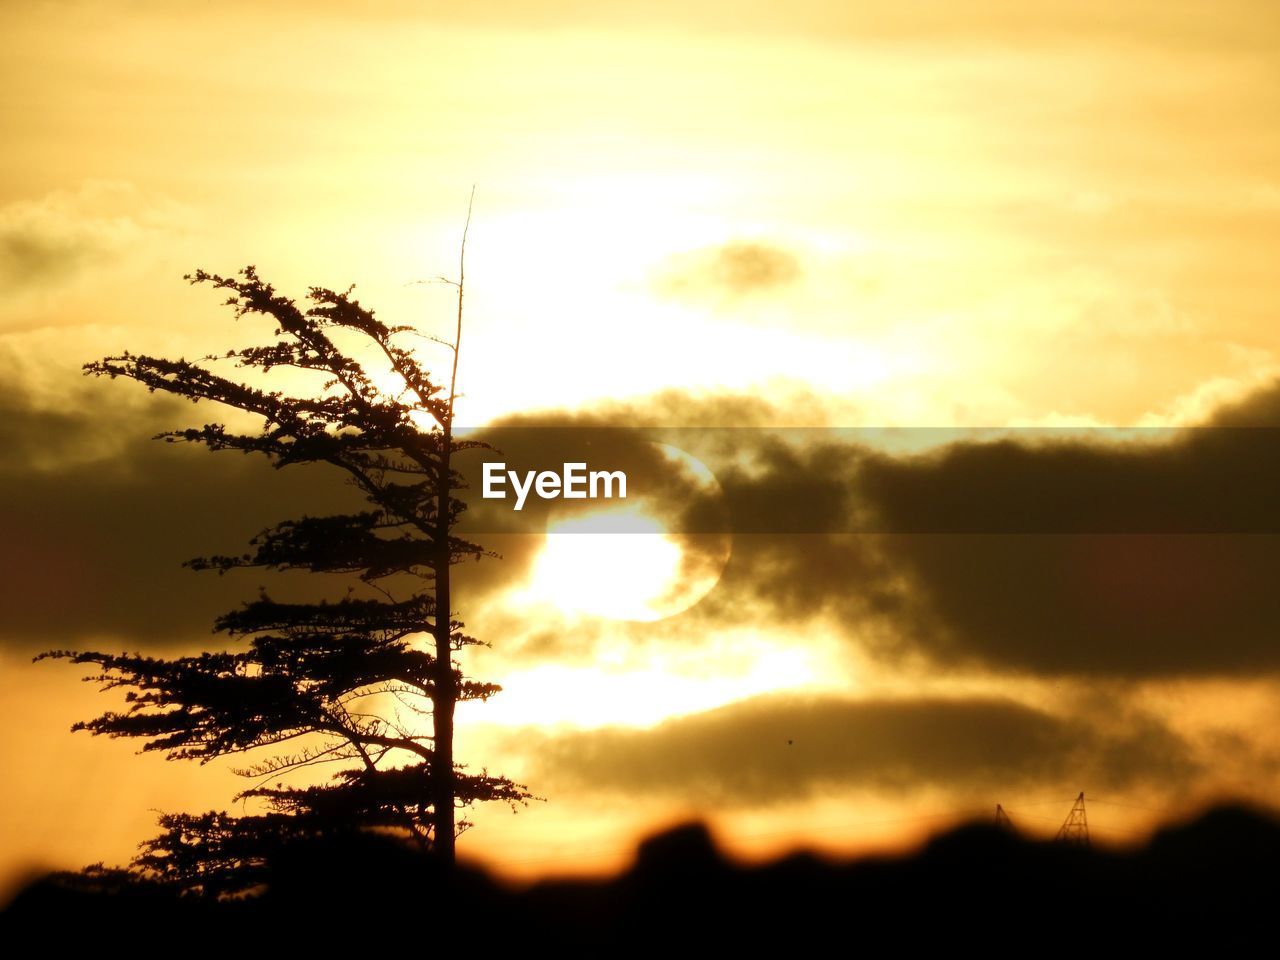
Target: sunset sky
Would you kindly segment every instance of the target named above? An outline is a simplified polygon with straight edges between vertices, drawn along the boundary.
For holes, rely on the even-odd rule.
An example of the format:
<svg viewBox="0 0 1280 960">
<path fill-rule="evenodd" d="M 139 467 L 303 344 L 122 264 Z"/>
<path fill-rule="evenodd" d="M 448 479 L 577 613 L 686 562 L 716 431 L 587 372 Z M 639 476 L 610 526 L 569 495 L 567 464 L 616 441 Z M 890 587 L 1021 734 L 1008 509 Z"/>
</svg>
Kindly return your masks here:
<svg viewBox="0 0 1280 960">
<path fill-rule="evenodd" d="M 466 664 L 505 692 L 459 712 L 459 758 L 511 775 L 544 799 L 519 812 L 479 808 L 459 853 L 516 878 L 619 866 L 643 834 L 682 817 L 707 816 L 726 847 L 749 857 L 806 845 L 840 852 L 897 845 L 1000 801 L 1028 831 L 1052 831 L 1085 789 L 1097 840 L 1124 843 L 1164 816 L 1227 793 L 1268 801 L 1280 787 L 1280 604 L 1273 594 L 1280 466 L 1264 426 L 1280 427 L 1280 7 L 1270 0 L 1230 2 L 568 2 L 207 3 L 48 0 L 0 6 L 0 730 L 0 888 L 37 868 L 126 861 L 162 810 L 224 808 L 243 783 L 223 764 L 172 763 L 68 728 L 113 704 L 66 665 L 29 662 L 49 647 L 192 652 L 211 645 L 210 622 L 273 575 L 199 575 L 180 566 L 194 554 L 235 550 L 268 523 L 337 498 L 322 479 L 147 439 L 160 430 L 217 417 L 124 383 L 84 379 L 81 364 L 122 350 L 189 357 L 262 340 L 272 333 L 181 278 L 197 266 L 227 274 L 250 262 L 286 293 L 349 285 L 384 320 L 451 335 L 451 289 L 415 281 L 451 274 L 473 184 L 459 420 L 479 428 L 535 413 L 542 421 L 755 429 L 739 488 L 766 494 L 800 462 L 882 519 L 880 542 L 848 529 L 740 536 L 681 603 L 650 609 L 687 571 L 679 543 L 658 534 L 510 537 L 499 560 L 465 576 L 457 602 L 470 632 L 493 644 Z M 801 443 L 792 463 L 763 441 L 763 427 L 939 428 L 934 445 L 993 430 L 1045 428 L 1077 438 L 1068 457 L 1014 432 L 1013 451 L 975 440 L 964 451 L 877 449 L 870 440 Z M 999 526 L 1012 489 L 1028 527 Z M 945 504 L 964 505 L 964 530 L 936 536 L 950 521 Z M 1103 430 L 1213 426 L 1220 434 Z"/>
</svg>

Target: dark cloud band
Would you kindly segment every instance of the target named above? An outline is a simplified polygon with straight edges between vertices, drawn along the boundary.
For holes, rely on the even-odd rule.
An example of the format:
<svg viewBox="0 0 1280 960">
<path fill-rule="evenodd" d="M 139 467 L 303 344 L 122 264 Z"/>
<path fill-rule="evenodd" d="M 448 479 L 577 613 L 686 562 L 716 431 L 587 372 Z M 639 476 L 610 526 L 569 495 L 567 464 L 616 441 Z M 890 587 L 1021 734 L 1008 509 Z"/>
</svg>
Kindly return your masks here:
<svg viewBox="0 0 1280 960">
<path fill-rule="evenodd" d="M 1280 389 L 1272 388 L 1220 414 L 1204 428 L 1161 435 L 1159 443 L 1019 434 L 1024 439 L 957 440 L 925 452 L 903 452 L 869 434 L 711 427 L 620 428 L 636 411 L 520 418 L 482 431 L 511 463 L 529 467 L 574 459 L 628 471 L 632 489 L 672 531 L 728 531 L 732 554 L 717 589 L 684 615 L 695 630 L 751 623 L 772 631 L 821 620 L 862 647 L 885 656 L 925 655 L 936 662 L 1039 675 L 1160 676 L 1270 672 L 1280 668 L 1280 596 L 1272 581 L 1280 527 L 1280 461 L 1274 444 Z M 205 634 L 213 616 L 253 594 L 258 581 L 197 575 L 179 567 L 190 556 L 241 548 L 245 540 L 282 516 L 346 508 L 353 493 L 332 476 L 300 469 L 274 472 L 254 460 L 153 443 L 145 437 L 190 418 L 189 408 L 159 404 L 144 414 L 122 412 L 103 399 L 68 412 L 41 412 L 13 393 L 1 395 L 6 455 L 0 462 L 0 507 L 4 522 L 1 636 L 35 646 L 89 635 L 181 642 Z M 469 528 L 500 540 L 508 560 L 465 571 L 471 604 L 524 575 L 553 512 L 536 506 L 519 515 L 473 499 Z M 741 397 L 708 405 L 720 423 L 761 416 L 758 399 Z M 696 421 L 703 407 L 666 398 L 662 409 Z M 713 480 L 665 450 L 678 446 L 712 469 Z M 718 538 L 689 536 L 686 547 L 720 555 Z M 282 589 L 323 590 L 315 581 L 284 578 Z M 118 442 L 88 458 L 105 435 Z M 52 458 L 36 465 L 33 450 Z"/>
<path fill-rule="evenodd" d="M 689 800 L 746 806 L 803 798 L 823 789 L 909 790 L 925 787 L 971 790 L 1051 782 L 1089 782 L 1093 789 L 1130 787 L 1137 783 L 1171 783 L 1195 771 L 1196 763 L 1181 740 L 1150 719 L 1133 719 L 1110 730 L 1075 717 L 1061 717 L 1004 699 L 954 699 L 860 700 L 774 696 L 736 703 L 714 711 L 672 719 L 650 730 L 608 728 L 548 736 L 532 748 L 539 781 L 568 789 L 667 794 Z"/>
</svg>

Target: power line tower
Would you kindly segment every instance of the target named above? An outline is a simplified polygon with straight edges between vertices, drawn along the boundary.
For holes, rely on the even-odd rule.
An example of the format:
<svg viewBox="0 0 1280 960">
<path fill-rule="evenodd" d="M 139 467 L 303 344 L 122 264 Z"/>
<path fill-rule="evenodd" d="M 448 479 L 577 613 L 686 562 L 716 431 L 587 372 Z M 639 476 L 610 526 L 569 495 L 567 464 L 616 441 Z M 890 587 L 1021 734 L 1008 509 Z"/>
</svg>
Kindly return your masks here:
<svg viewBox="0 0 1280 960">
<path fill-rule="evenodd" d="M 1066 819 L 1055 837 L 1056 841 L 1072 846 L 1089 847 L 1090 841 L 1085 806 L 1085 800 L 1083 790 L 1076 799 Z"/>
<path fill-rule="evenodd" d="M 996 826 L 1010 831 L 1015 830 L 1011 820 L 1001 804 L 997 803 L 995 810 L 995 817 L 994 821 Z"/>
</svg>

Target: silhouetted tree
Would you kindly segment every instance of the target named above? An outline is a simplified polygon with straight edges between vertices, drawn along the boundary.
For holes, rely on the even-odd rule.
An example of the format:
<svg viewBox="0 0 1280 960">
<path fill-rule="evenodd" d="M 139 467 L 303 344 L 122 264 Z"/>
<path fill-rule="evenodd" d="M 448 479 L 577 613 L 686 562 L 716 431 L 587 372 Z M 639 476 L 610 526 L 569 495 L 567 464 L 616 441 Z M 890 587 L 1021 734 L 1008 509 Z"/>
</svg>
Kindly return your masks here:
<svg viewBox="0 0 1280 960">
<path fill-rule="evenodd" d="M 530 797 L 523 786 L 501 777 L 468 772 L 453 760 L 454 712 L 458 701 L 487 698 L 500 688 L 464 678 L 452 655 L 475 641 L 451 615 L 450 566 L 487 552 L 451 532 L 465 504 L 453 495 L 463 484 L 451 461 L 455 453 L 478 444 L 453 437 L 458 348 L 462 329 L 463 262 L 456 282 L 458 315 L 448 384 L 437 383 L 402 341 L 412 328 L 385 325 L 346 292 L 311 287 L 305 308 L 278 293 L 250 266 L 231 278 L 199 271 L 185 279 L 227 291 L 237 317 L 257 314 L 274 322 L 276 341 L 190 361 L 124 354 L 85 365 L 86 374 L 126 378 L 193 401 L 212 401 L 261 418 L 261 431 L 239 433 L 220 423 L 162 433 L 156 438 L 263 455 L 277 468 L 324 462 L 340 469 L 364 496 L 370 508 L 347 514 L 286 519 L 257 535 L 243 555 L 202 557 L 187 562 L 194 569 L 260 568 L 353 574 L 372 589 L 318 602 L 278 602 L 266 593 L 217 619 L 214 628 L 244 643 L 239 649 L 172 658 L 59 650 L 41 655 L 98 667 L 89 679 L 126 691 L 126 708 L 75 725 L 94 734 L 138 738 L 172 758 L 202 761 L 289 744 L 291 750 L 239 771 L 260 783 L 239 796 L 259 800 L 254 812 L 163 815 L 161 835 L 145 844 L 133 868 L 147 877 L 216 896 L 242 892 L 260 883 L 278 850 L 296 841 L 390 829 L 404 832 L 451 864 L 456 835 L 470 824 L 455 821 L 455 808 L 490 799 L 519 803 Z M 294 395 L 222 376 L 213 369 L 226 363 L 263 372 L 290 367 L 298 379 L 320 379 L 311 394 Z M 278 774 L 333 761 L 340 772 L 318 785 L 288 785 Z M 430 733 L 404 725 L 395 704 L 432 719 Z"/>
</svg>

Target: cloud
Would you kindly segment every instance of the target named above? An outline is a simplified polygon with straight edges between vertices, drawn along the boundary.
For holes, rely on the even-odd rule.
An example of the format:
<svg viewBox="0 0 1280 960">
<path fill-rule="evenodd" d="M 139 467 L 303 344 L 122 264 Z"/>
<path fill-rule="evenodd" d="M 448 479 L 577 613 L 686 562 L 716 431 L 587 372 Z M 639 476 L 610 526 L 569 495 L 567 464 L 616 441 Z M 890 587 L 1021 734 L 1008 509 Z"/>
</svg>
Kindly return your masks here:
<svg viewBox="0 0 1280 960">
<path fill-rule="evenodd" d="M 79 398 L 82 404 L 61 409 L 37 409 L 16 389 L 0 390 L 0 528 L 0 641 L 28 650 L 104 637 L 128 645 L 177 646 L 208 633 L 214 616 L 256 595 L 256 586 L 266 578 L 281 598 L 316 589 L 321 580 L 249 572 L 225 577 L 194 573 L 180 565 L 192 556 L 242 551 L 249 537 L 284 517 L 350 506 L 352 493 L 335 473 L 322 468 L 275 471 L 259 458 L 214 455 L 196 446 L 164 444 L 147 439 L 158 431 L 190 423 L 190 405 L 157 397 L 142 412 L 121 400 L 120 384 L 96 384 Z"/>
<path fill-rule="evenodd" d="M 722 439 L 721 459 L 700 450 L 717 475 L 734 532 L 731 558 L 716 589 L 685 616 L 688 631 L 746 624 L 781 632 L 822 621 L 852 643 L 889 659 L 924 656 L 935 664 L 1045 676 L 1146 677 L 1274 671 L 1280 664 L 1280 604 L 1270 576 L 1280 539 L 1279 386 L 1273 384 L 1218 412 L 1197 430 L 1151 432 L 1123 443 L 1110 431 L 1081 436 L 1053 430 L 1012 431 L 999 441 L 954 441 L 924 454 L 890 453 L 870 446 L 871 432 L 778 431 L 711 428 L 682 435 L 691 440 Z M 755 422 L 767 401 L 721 397 L 709 422 Z M 661 408 L 698 423 L 700 404 L 666 399 Z M 676 501 L 700 504 L 673 484 Z M 548 413 L 537 420 L 548 427 L 557 419 Z M 564 414 L 559 423 L 582 422 Z"/>
<path fill-rule="evenodd" d="M 1280 666 L 1280 598 L 1274 588 L 1274 563 L 1280 547 L 1280 386 L 1274 385 L 1217 415 L 1209 425 L 1154 444 L 1015 442 L 959 444 L 920 458 L 871 457 L 860 466 L 856 490 L 880 515 L 879 557 L 911 582 L 914 623 L 900 634 L 900 642 L 944 661 L 976 661 L 1000 668 L 1039 673 L 1147 675 L 1274 670 Z"/>
<path fill-rule="evenodd" d="M 18 201 L 0 208 L 0 283 L 8 297 L 58 286 L 90 270 L 118 261 L 178 227 L 183 215 L 176 205 L 159 196 L 145 195 L 127 182 L 90 180 L 74 190 L 57 190 L 36 201 Z"/>
<path fill-rule="evenodd" d="M 0 642 L 27 650 L 103 639 L 147 647 L 190 645 L 207 634 L 214 616 L 251 597 L 264 582 L 279 597 L 342 593 L 354 578 L 244 571 L 222 576 L 195 573 L 180 566 L 192 556 L 241 551 L 252 534 L 283 518 L 365 507 L 337 472 L 322 466 L 272 470 L 262 458 L 210 453 L 201 447 L 151 441 L 156 432 L 193 423 L 192 406 L 170 397 L 146 394 L 132 384 L 85 380 L 40 400 L 11 381 L 0 385 L 0 525 L 7 533 L 0 541 Z M 676 505 L 691 487 L 689 475 L 646 440 L 614 430 L 591 433 L 596 418 L 556 415 L 541 422 L 570 423 L 583 429 L 554 432 L 565 440 L 553 448 L 539 442 L 547 431 L 499 426 L 488 434 L 517 463 L 523 458 L 567 457 L 584 436 L 609 445 L 633 475 L 651 477 L 667 501 Z M 529 508 L 534 522 L 506 531 L 501 522 L 483 523 L 482 543 L 500 553 L 503 559 L 457 567 L 458 590 L 476 624 L 492 621 L 506 628 L 511 618 L 485 607 L 489 597 L 524 577 L 542 546 L 541 526 L 548 516 Z M 555 637 L 533 634 L 527 645 L 547 656 L 555 655 Z M 494 513 L 472 496 L 475 512 L 494 521 Z M 693 550 L 685 559 L 686 568 L 696 568 L 704 554 Z"/>
<path fill-rule="evenodd" d="M 1221 406 L 1206 419 L 1209 426 L 1231 428 L 1261 428 L 1280 429 L 1280 376 L 1270 382 L 1249 393 Z"/>
<path fill-rule="evenodd" d="M 928 787 L 959 790 L 1010 788 L 1025 784 L 1089 783 L 1093 789 L 1125 788 L 1144 782 L 1168 783 L 1186 777 L 1198 768 L 1186 744 L 1152 719 L 1131 717 L 1107 728 L 1076 717 L 1059 716 L 1006 699 L 899 699 L 859 700 L 835 697 L 768 696 L 744 701 L 704 713 L 675 718 L 649 730 L 610 728 L 550 735 L 530 748 L 537 782 L 554 789 L 667 795 L 696 802 L 751 806 L 807 797 L 817 792 L 856 788 L 899 792 Z"/>
<path fill-rule="evenodd" d="M 80 460 L 96 460 L 106 455 L 116 445 L 110 433 L 100 433 L 89 429 L 85 415 L 63 408 L 37 407 L 28 396 L 12 382 L 0 383 L 0 475 L 15 474 L 31 475 L 57 465 Z"/>
<path fill-rule="evenodd" d="M 1137 432 L 1003 431 L 998 440 L 960 439 L 951 431 L 903 431 L 906 450 L 889 448 L 873 432 L 770 429 L 787 418 L 768 401 L 751 397 L 659 398 L 648 412 L 642 403 L 591 415 L 549 412 L 506 422 L 493 433 L 500 446 L 559 461 L 563 450 L 539 437 L 591 436 L 635 476 L 634 490 L 649 490 L 672 529 L 732 530 L 732 553 L 716 588 L 681 619 L 687 633 L 749 625 L 781 634 L 816 623 L 843 635 L 851 645 L 891 662 L 908 658 L 940 666 L 1031 675 L 1138 678 L 1273 671 L 1280 667 L 1280 601 L 1271 576 L 1280 535 L 1280 384 L 1272 382 L 1193 429 Z M 645 432 L 608 426 L 652 421 L 655 410 L 687 425 L 662 435 L 699 456 L 715 473 L 721 493 L 713 499 L 654 451 Z M 542 655 L 555 655 L 556 643 L 538 643 Z M 736 419 L 756 429 L 724 427 Z"/>
<path fill-rule="evenodd" d="M 1207 428 L 1161 433 L 1151 442 L 1115 442 L 1034 430 L 995 441 L 966 440 L 921 453 L 890 452 L 867 443 L 868 435 L 717 428 L 686 433 L 687 440 L 715 438 L 699 455 L 715 472 L 723 494 L 716 501 L 680 462 L 665 457 L 644 432 L 611 427 L 643 412 L 636 404 L 593 414 L 546 413 L 504 420 L 487 433 L 512 460 L 574 460 L 584 437 L 627 470 L 671 522 L 734 530 L 732 553 L 717 587 L 663 630 L 689 633 L 748 625 L 779 634 L 820 623 L 866 652 L 888 659 L 920 658 L 941 666 L 1029 675 L 1132 678 L 1270 672 L 1280 668 L 1280 600 L 1271 575 L 1280 539 L 1279 385 L 1272 385 L 1218 412 Z M 64 409 L 39 408 L 13 391 L 0 392 L 0 504 L 11 535 L 0 550 L 5 569 L 0 636 L 55 642 L 92 635 L 132 636 L 150 642 L 202 634 L 213 615 L 253 593 L 258 577 L 208 578 L 180 569 L 182 559 L 241 547 L 250 535 L 282 517 L 349 506 L 350 491 L 322 472 L 272 471 L 262 462 L 149 442 L 145 436 L 185 420 L 175 405 L 123 409 L 106 393 L 83 397 Z M 487 605 L 526 574 L 541 545 L 537 527 L 552 515 L 530 507 L 534 523 L 505 531 L 473 496 L 482 541 L 505 554 L 502 561 L 459 567 L 460 586 L 477 621 L 504 619 Z M 768 401 L 747 397 L 678 400 L 669 394 L 655 400 L 655 410 L 678 413 L 685 423 L 774 422 L 779 414 Z M 690 541 L 689 570 L 723 547 L 711 537 Z M 561 646 L 545 635 L 524 652 L 553 658 Z M 286 583 L 301 591 L 331 588 L 299 575 Z"/>
<path fill-rule="evenodd" d="M 745 430 L 734 462 L 715 468 L 734 522 L 734 551 L 719 585 L 689 616 L 707 622 L 757 622 L 777 627 L 825 621 L 867 650 L 889 658 L 923 655 L 937 664 L 1030 674 L 1141 677 L 1270 671 L 1280 668 L 1280 597 L 1272 583 L 1280 540 L 1280 384 L 1273 383 L 1193 430 L 1155 432 L 1135 441 L 1107 432 L 1084 437 L 1053 431 L 1013 432 L 998 440 L 956 440 L 922 453 L 887 452 L 866 442 L 870 433 L 775 435 Z"/>
<path fill-rule="evenodd" d="M 736 241 L 719 246 L 676 255 L 670 259 L 655 279 L 654 286 L 660 294 L 677 299 L 736 298 L 776 291 L 796 284 L 802 276 L 800 262 L 796 255 L 782 248 L 762 242 Z"/>
</svg>

